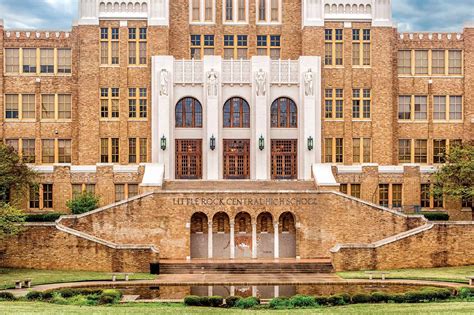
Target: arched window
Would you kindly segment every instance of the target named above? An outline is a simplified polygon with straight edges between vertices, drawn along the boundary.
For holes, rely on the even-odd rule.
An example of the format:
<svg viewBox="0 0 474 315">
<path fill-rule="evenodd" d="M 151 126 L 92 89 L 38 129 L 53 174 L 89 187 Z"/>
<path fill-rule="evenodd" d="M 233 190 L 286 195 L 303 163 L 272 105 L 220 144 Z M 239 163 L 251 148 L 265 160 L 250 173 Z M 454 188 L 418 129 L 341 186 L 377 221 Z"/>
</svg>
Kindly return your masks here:
<svg viewBox="0 0 474 315">
<path fill-rule="evenodd" d="M 176 124 L 176 128 L 202 128 L 202 107 L 199 101 L 190 97 L 181 99 L 178 103 L 177 102 L 175 116 Z"/>
<path fill-rule="evenodd" d="M 297 107 L 295 103 L 291 99 L 287 98 L 279 98 L 272 103 L 271 110 L 271 128 L 297 128 Z"/>
<path fill-rule="evenodd" d="M 250 107 L 248 102 L 241 98 L 235 97 L 230 99 L 225 103 L 223 112 L 224 116 L 223 123 L 225 128 L 250 128 Z"/>
<path fill-rule="evenodd" d="M 242 232 L 246 232 L 246 221 L 245 217 L 242 216 L 239 220 L 239 232 L 244 233 Z"/>
</svg>

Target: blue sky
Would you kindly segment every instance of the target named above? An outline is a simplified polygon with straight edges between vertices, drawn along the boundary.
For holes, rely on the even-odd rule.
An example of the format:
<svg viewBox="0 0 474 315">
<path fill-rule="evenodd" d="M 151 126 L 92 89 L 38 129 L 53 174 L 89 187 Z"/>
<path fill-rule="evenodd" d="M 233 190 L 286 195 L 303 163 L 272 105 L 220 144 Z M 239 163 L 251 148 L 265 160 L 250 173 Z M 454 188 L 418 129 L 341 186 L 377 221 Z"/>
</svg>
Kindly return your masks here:
<svg viewBox="0 0 474 315">
<path fill-rule="evenodd" d="M 400 31 L 429 31 L 460 32 L 465 21 L 474 21 L 474 0 L 392 0 L 395 20 L 396 20 Z M 7 28 L 22 29 L 37 29 L 66 30 L 71 28 L 71 24 L 77 13 L 77 0 L 0 0 L 0 18 L 4 19 Z"/>
</svg>

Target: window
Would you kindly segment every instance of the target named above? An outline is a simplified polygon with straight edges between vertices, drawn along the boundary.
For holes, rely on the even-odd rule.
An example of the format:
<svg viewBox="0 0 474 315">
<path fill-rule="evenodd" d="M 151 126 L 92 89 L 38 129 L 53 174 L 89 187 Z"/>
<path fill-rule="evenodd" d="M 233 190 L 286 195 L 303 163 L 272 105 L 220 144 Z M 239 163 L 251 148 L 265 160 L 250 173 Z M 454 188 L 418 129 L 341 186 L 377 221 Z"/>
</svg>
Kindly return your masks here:
<svg viewBox="0 0 474 315">
<path fill-rule="evenodd" d="M 257 0 L 257 4 L 258 8 L 257 13 L 257 23 L 279 23 L 281 20 L 280 16 L 281 14 L 281 0 Z"/>
<path fill-rule="evenodd" d="M 246 22 L 247 20 L 247 8 L 246 8 L 248 0 L 224 0 L 224 12 L 225 22 Z"/>
<path fill-rule="evenodd" d="M 41 95 L 42 105 L 42 119 L 54 119 L 55 117 L 55 95 L 53 94 L 43 94 L 45 95 Z"/>
<path fill-rule="evenodd" d="M 188 97 L 180 100 L 176 105 L 175 120 L 175 124 L 176 128 L 202 128 L 202 107 L 201 103 L 197 100 L 193 98 Z"/>
<path fill-rule="evenodd" d="M 342 119 L 343 117 L 344 100 L 344 96 L 343 89 L 325 89 L 325 119 Z"/>
<path fill-rule="evenodd" d="M 119 88 L 101 88 L 100 93 L 101 91 L 101 118 L 106 119 L 110 119 L 119 118 Z"/>
<path fill-rule="evenodd" d="M 351 184 L 350 187 L 350 194 L 352 197 L 359 198 L 360 200 L 361 196 L 361 185 L 359 184 Z"/>
<path fill-rule="evenodd" d="M 460 50 L 450 50 L 448 54 L 449 58 L 448 73 L 451 74 L 462 74 L 462 51 Z"/>
<path fill-rule="evenodd" d="M 462 199 L 462 208 L 469 208 L 473 207 L 474 203 L 474 198 L 469 198 L 464 196 Z"/>
<path fill-rule="evenodd" d="M 125 196 L 125 184 L 115 184 L 115 202 L 119 202 L 126 199 Z"/>
<path fill-rule="evenodd" d="M 415 96 L 414 101 L 414 119 L 417 120 L 426 120 L 427 118 L 427 97 L 425 96 Z"/>
<path fill-rule="evenodd" d="M 434 108 L 433 119 L 436 120 L 446 120 L 446 96 L 434 96 L 433 100 L 434 104 Z"/>
<path fill-rule="evenodd" d="M 53 185 L 51 184 L 44 184 L 42 185 L 43 189 L 43 207 L 47 209 L 52 209 L 53 207 Z"/>
<path fill-rule="evenodd" d="M 418 75 L 427 75 L 428 73 L 428 50 L 416 50 L 415 53 L 415 74 Z"/>
<path fill-rule="evenodd" d="M 100 33 L 100 38 L 101 65 L 119 65 L 119 28 L 101 28 Z"/>
<path fill-rule="evenodd" d="M 379 205 L 384 207 L 388 207 L 389 205 L 389 184 L 379 184 Z"/>
<path fill-rule="evenodd" d="M 250 107 L 246 100 L 236 97 L 230 99 L 225 103 L 223 112 L 224 128 L 250 128 Z"/>
<path fill-rule="evenodd" d="M 353 29 L 352 32 L 353 48 L 352 52 L 353 60 L 353 66 L 370 66 L 371 62 L 371 29 Z"/>
<path fill-rule="evenodd" d="M 438 164 L 445 163 L 445 157 L 447 145 L 446 140 L 440 139 L 434 139 L 433 142 L 433 163 Z"/>
<path fill-rule="evenodd" d="M 25 94 L 20 96 L 22 100 L 20 104 L 21 106 L 20 115 L 21 115 L 20 119 L 35 119 L 36 108 L 35 107 L 35 95 Z"/>
<path fill-rule="evenodd" d="M 279 98 L 272 103 L 271 110 L 271 128 L 297 128 L 297 107 L 295 103 L 291 99 L 287 98 Z"/>
<path fill-rule="evenodd" d="M 371 89 L 353 89 L 353 106 L 352 111 L 353 118 L 358 119 L 371 119 Z"/>
<path fill-rule="evenodd" d="M 19 153 L 19 151 L 20 143 L 19 145 L 20 139 L 6 139 L 5 144 L 10 147 L 13 148 L 15 152 Z"/>
<path fill-rule="evenodd" d="M 216 0 L 192 0 L 191 3 L 191 21 L 194 22 L 213 22 L 214 20 L 214 8 L 215 4 L 214 1 Z"/>
<path fill-rule="evenodd" d="M 71 95 L 64 94 L 60 94 L 59 96 L 58 94 L 58 119 L 71 119 Z"/>
<path fill-rule="evenodd" d="M 22 50 L 23 56 L 23 65 L 22 72 L 25 73 L 37 73 L 37 49 L 24 49 Z M 41 65 L 43 65 L 43 56 L 44 52 L 42 50 L 42 54 Z M 44 74 L 46 72 L 40 71 Z"/>
<path fill-rule="evenodd" d="M 430 195 L 431 185 L 429 184 L 421 184 L 421 186 L 420 193 L 421 191 L 420 198 L 420 206 L 423 208 L 430 208 L 431 206 Z"/>
<path fill-rule="evenodd" d="M 138 195 L 138 185 L 136 184 L 128 184 L 128 198 L 130 198 L 134 197 Z"/>
<path fill-rule="evenodd" d="M 275 60 L 280 59 L 281 51 L 281 35 L 257 35 L 257 55 L 262 56 L 270 56 L 271 59 Z"/>
<path fill-rule="evenodd" d="M 214 35 L 191 35 L 191 58 L 194 59 L 200 59 L 205 55 L 214 55 Z"/>
<path fill-rule="evenodd" d="M 95 184 L 88 184 L 84 183 L 82 184 L 73 184 L 72 187 L 72 195 L 73 199 L 85 193 L 95 194 Z"/>
<path fill-rule="evenodd" d="M 325 29 L 325 66 L 343 66 L 343 29 Z"/>
<path fill-rule="evenodd" d="M 371 139 L 369 138 L 354 138 L 353 141 L 353 163 L 370 163 L 371 161 Z"/>
<path fill-rule="evenodd" d="M 41 73 L 54 73 L 54 49 L 40 49 L 40 65 Z"/>
<path fill-rule="evenodd" d="M 399 139 L 399 143 L 398 154 L 399 163 L 411 163 L 411 140 L 409 139 Z"/>
<path fill-rule="evenodd" d="M 72 71 L 72 63 L 71 50 L 69 49 L 58 49 L 57 52 L 58 64 L 57 68 L 57 72 L 63 74 L 70 74 Z"/>
<path fill-rule="evenodd" d="M 35 139 L 21 139 L 21 154 L 22 158 L 25 163 L 34 163 L 36 162 L 35 153 Z"/>
<path fill-rule="evenodd" d="M 326 138 L 325 141 L 324 151 L 325 159 L 325 163 L 343 163 L 343 139 L 341 138 Z"/>
<path fill-rule="evenodd" d="M 409 50 L 402 50 L 398 51 L 398 73 L 400 74 L 404 74 L 411 75 L 412 71 L 411 56 L 411 51 Z"/>
<path fill-rule="evenodd" d="M 145 138 L 129 138 L 129 163 L 134 164 L 145 163 L 148 161 L 147 154 L 147 139 Z"/>
<path fill-rule="evenodd" d="M 392 184 L 392 203 L 391 203 L 393 208 L 401 208 L 402 206 L 402 184 Z"/>
<path fill-rule="evenodd" d="M 137 196 L 139 192 L 139 188 L 138 184 L 115 184 L 115 202 L 118 202 Z"/>
<path fill-rule="evenodd" d="M 40 207 L 40 199 L 39 186 L 31 186 L 29 190 L 29 208 L 32 209 L 39 209 Z"/>
<path fill-rule="evenodd" d="M 398 119 L 401 120 L 411 120 L 411 96 L 399 96 L 399 110 Z"/>
<path fill-rule="evenodd" d="M 58 163 L 71 163 L 71 140 L 58 140 Z"/>
<path fill-rule="evenodd" d="M 128 37 L 129 65 L 147 65 L 147 28 L 129 28 L 128 31 L 129 32 Z"/>
<path fill-rule="evenodd" d="M 5 94 L 5 119 L 18 119 L 20 118 L 19 113 L 20 113 L 19 106 L 19 96 L 17 95 L 11 95 L 7 94 L 6 96 Z"/>
<path fill-rule="evenodd" d="M 444 75 L 445 73 L 445 51 L 443 50 L 433 50 L 432 53 L 432 74 L 435 75 Z"/>
<path fill-rule="evenodd" d="M 427 140 L 422 140 L 416 139 L 414 142 L 414 163 L 427 163 Z"/>
<path fill-rule="evenodd" d="M 50 164 L 55 163 L 55 140 L 53 139 L 46 139 L 42 140 L 42 163 L 45 164 Z"/>
<path fill-rule="evenodd" d="M 19 49 L 17 48 L 9 48 L 5 49 L 5 73 L 18 73 L 20 72 L 19 55 Z"/>
<path fill-rule="evenodd" d="M 248 59 L 248 35 L 224 35 L 224 59 Z"/>
<path fill-rule="evenodd" d="M 344 194 L 348 194 L 348 185 L 351 185 L 349 184 L 340 184 L 340 192 Z"/>
<path fill-rule="evenodd" d="M 463 110 L 462 101 L 462 96 L 450 96 L 449 99 L 449 120 L 462 120 L 462 114 Z"/>
<path fill-rule="evenodd" d="M 129 88 L 129 100 L 128 98 L 129 106 L 129 118 L 147 118 L 147 88 Z"/>
<path fill-rule="evenodd" d="M 101 163 L 118 163 L 119 161 L 119 139 L 117 138 L 102 138 L 100 142 Z"/>
</svg>

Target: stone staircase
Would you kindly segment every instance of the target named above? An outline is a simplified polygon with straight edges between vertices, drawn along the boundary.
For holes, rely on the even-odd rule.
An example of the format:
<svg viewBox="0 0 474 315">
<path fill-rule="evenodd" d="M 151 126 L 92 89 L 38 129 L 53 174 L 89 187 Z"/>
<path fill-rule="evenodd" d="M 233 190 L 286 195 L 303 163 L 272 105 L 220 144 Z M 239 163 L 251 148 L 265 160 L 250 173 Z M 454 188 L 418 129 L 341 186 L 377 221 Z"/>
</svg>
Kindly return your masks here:
<svg viewBox="0 0 474 315">
<path fill-rule="evenodd" d="M 176 191 L 180 190 L 187 191 L 231 191 L 235 190 L 242 191 L 252 191 L 256 190 L 263 191 L 312 191 L 316 190 L 314 181 L 243 181 L 239 180 L 233 181 L 190 181 L 185 180 L 181 181 L 165 181 L 163 185 L 163 190 Z"/>
<path fill-rule="evenodd" d="M 329 259 L 328 260 L 319 262 L 298 262 L 294 261 L 290 262 L 255 262 L 251 263 L 245 262 L 224 262 L 220 263 L 208 262 L 172 262 L 160 261 L 160 274 L 306 274 L 323 273 L 325 274 L 334 272 L 333 267 Z"/>
</svg>

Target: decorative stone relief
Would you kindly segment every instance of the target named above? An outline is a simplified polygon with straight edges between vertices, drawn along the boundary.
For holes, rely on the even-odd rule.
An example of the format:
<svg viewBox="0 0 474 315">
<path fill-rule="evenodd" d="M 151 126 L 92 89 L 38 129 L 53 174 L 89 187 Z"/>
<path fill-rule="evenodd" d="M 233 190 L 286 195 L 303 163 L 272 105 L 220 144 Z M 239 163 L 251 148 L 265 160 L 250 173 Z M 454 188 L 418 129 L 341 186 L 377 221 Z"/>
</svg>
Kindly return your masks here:
<svg viewBox="0 0 474 315">
<path fill-rule="evenodd" d="M 307 96 L 314 96 L 314 75 L 311 68 L 306 72 L 305 71 L 304 76 L 305 94 Z"/>
<path fill-rule="evenodd" d="M 160 73 L 160 96 L 168 96 L 169 94 L 168 89 L 169 91 L 169 73 L 166 69 L 162 69 Z"/>
<path fill-rule="evenodd" d="M 218 85 L 219 81 L 217 72 L 213 69 L 210 69 L 212 70 L 208 72 L 207 76 L 208 92 L 208 96 L 217 96 L 218 92 Z"/>
<path fill-rule="evenodd" d="M 266 94 L 266 78 L 267 76 L 263 69 L 259 69 L 259 71 L 255 74 L 256 86 L 256 92 L 257 96 L 265 96 Z"/>
</svg>

